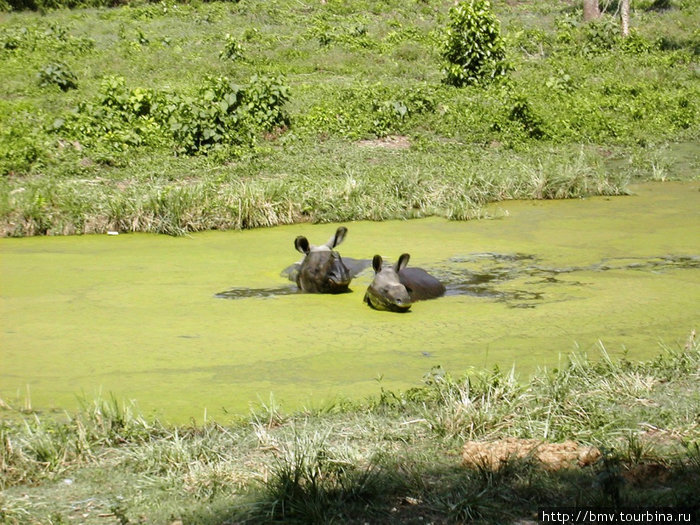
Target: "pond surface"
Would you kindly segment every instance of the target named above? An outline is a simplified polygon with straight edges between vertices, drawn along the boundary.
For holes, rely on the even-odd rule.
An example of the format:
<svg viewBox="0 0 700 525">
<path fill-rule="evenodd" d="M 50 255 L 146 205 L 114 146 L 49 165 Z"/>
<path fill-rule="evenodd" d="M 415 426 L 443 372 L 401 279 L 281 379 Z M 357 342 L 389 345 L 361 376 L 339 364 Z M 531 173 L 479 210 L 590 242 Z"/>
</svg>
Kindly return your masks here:
<svg viewBox="0 0 700 525">
<path fill-rule="evenodd" d="M 301 234 L 317 245 L 326 242 L 338 225 L 298 225 L 248 231 L 210 232 L 179 238 L 142 234 L 16 239 L 0 239 L 0 399 L 9 404 L 43 410 L 78 407 L 80 396 L 90 399 L 112 393 L 119 399 L 134 400 L 141 412 L 177 422 L 207 418 L 223 421 L 273 397 L 285 410 L 322 406 L 337 397 L 361 398 L 385 389 L 404 389 L 421 384 L 422 376 L 437 364 L 457 376 L 473 367 L 514 367 L 522 379 L 539 367 L 556 366 L 577 349 L 597 358 L 601 343 L 610 355 L 644 359 L 657 355 L 661 343 L 674 347 L 682 343 L 700 319 L 700 182 L 650 184 L 633 187 L 633 196 L 563 201 L 502 202 L 489 207 L 490 220 L 452 222 L 435 218 L 407 221 L 345 223 L 350 233 L 338 251 L 348 257 L 371 258 L 376 252 L 393 261 L 403 252 L 411 253 L 411 265 L 424 267 L 442 279 L 449 290 L 444 298 L 416 303 L 407 314 L 374 311 L 361 302 L 372 273 L 369 269 L 353 280 L 352 293 L 330 296 L 300 295 L 279 272 L 299 258 L 292 241 Z"/>
</svg>

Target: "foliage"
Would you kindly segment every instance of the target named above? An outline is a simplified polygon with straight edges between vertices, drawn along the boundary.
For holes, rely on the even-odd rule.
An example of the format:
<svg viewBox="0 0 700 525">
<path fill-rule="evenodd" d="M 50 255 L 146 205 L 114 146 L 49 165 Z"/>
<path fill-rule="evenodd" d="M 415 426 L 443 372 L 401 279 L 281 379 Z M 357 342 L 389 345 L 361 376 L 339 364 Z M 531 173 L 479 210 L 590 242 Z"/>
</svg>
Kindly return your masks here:
<svg viewBox="0 0 700 525">
<path fill-rule="evenodd" d="M 70 70 L 66 64 L 58 62 L 48 64 L 39 71 L 40 86 L 56 85 L 63 91 L 77 88 L 77 78 L 74 73 Z"/>
<path fill-rule="evenodd" d="M 267 131 L 271 131 L 275 128 L 289 125 L 289 117 L 283 108 L 290 98 L 290 92 L 288 87 L 281 78 L 254 75 L 251 79 L 249 85 L 245 91 L 243 101 L 246 110 L 251 116 L 256 124 Z"/>
<path fill-rule="evenodd" d="M 472 84 L 487 83 L 505 75 L 508 69 L 504 42 L 500 35 L 500 27 L 491 10 L 490 0 L 467 0 L 459 3 L 450 9 L 450 23 L 447 29 L 442 55 L 447 62 L 445 82 L 458 87 Z"/>
<path fill-rule="evenodd" d="M 255 137 L 248 131 L 244 114 L 240 111 L 245 94 L 240 88 L 225 78 L 209 78 L 195 98 L 172 98 L 173 113 L 169 116 L 169 125 L 178 151 L 187 154 L 192 154 L 225 144 L 230 145 L 251 144 Z"/>
<path fill-rule="evenodd" d="M 66 26 L 50 20 L 41 20 L 26 25 L 18 26 L 0 27 L 0 58 L 4 52 L 6 57 L 16 55 L 22 56 L 28 53 L 35 52 L 40 49 L 46 51 L 46 55 L 61 54 L 69 54 L 75 56 L 85 55 L 94 50 L 95 41 L 91 38 L 83 36 L 78 37 L 70 33 Z"/>
<path fill-rule="evenodd" d="M 325 103 L 318 103 L 312 106 L 307 113 L 295 121 L 296 127 L 301 131 L 317 132 L 319 128 L 331 133 L 355 139 L 371 136 L 383 137 L 390 134 L 403 132 L 411 120 L 434 111 L 437 103 L 437 92 L 429 86 L 415 86 L 411 89 L 391 89 L 380 84 L 370 85 L 360 83 L 349 88 L 337 91 L 331 96 L 327 97 Z"/>
<path fill-rule="evenodd" d="M 26 114 L 19 114 L 15 116 L 19 122 L 14 127 L 0 127 L 0 175 L 20 173 L 25 173 L 38 166 L 42 165 L 46 159 L 46 146 L 42 142 L 42 137 L 32 125 Z"/>
<path fill-rule="evenodd" d="M 27 10 L 44 12 L 53 9 L 69 8 L 70 9 L 76 8 L 107 7 L 117 7 L 135 3 L 133 0 L 3 0 L 0 3 L 0 11 L 20 11 Z"/>
<path fill-rule="evenodd" d="M 171 144 L 176 152 L 189 155 L 225 148 L 250 147 L 255 141 L 255 130 L 269 131 L 276 126 L 287 125 L 288 118 L 283 106 L 289 98 L 288 89 L 281 79 L 253 76 L 248 86 L 240 87 L 225 77 L 208 77 L 194 96 L 142 88 L 128 89 L 122 77 L 108 77 L 103 80 L 98 98 L 93 102 L 79 104 L 77 112 L 56 120 L 51 127 L 52 132 L 89 144 L 106 143 L 116 150 L 123 150 L 129 147 L 148 145 L 155 146 Z"/>
<path fill-rule="evenodd" d="M 220 53 L 220 58 L 224 59 L 233 60 L 237 60 L 243 58 L 243 47 L 231 34 L 226 34 L 224 41 L 224 47 Z"/>
<path fill-rule="evenodd" d="M 697 143 L 700 110 L 696 72 L 698 10 L 688 2 L 674 2 L 664 10 L 636 9 L 631 37 L 620 40 L 614 18 L 607 14 L 596 24 L 584 25 L 571 7 L 549 2 L 493 3 L 493 23 L 498 15 L 510 69 L 503 82 L 480 82 L 458 88 L 441 81 L 445 33 L 451 21 L 447 5 L 424 2 L 366 2 L 362 0 L 305 4 L 289 0 L 264 3 L 178 3 L 168 0 L 157 3 L 133 3 L 114 9 L 10 13 L 0 23 L 0 174 L 0 231 L 4 235 L 103 231 L 110 225 L 119 229 L 178 233 L 209 228 L 239 228 L 312 220 L 382 219 L 438 214 L 453 218 L 477 217 L 484 203 L 494 199 L 619 194 L 630 176 L 655 179 L 660 153 L 674 150 L 668 143 Z M 70 70 L 77 76 L 77 88 L 40 87 L 37 76 L 49 63 L 68 64 L 46 76 L 70 85 Z M 667 158 L 663 178 L 677 178 L 698 171 Z"/>
<path fill-rule="evenodd" d="M 547 135 L 544 129 L 544 122 L 535 113 L 532 108 L 525 95 L 520 94 L 513 97 L 511 103 L 511 108 L 508 114 L 508 119 L 520 126 L 528 137 L 536 139 L 541 139 Z"/>
</svg>

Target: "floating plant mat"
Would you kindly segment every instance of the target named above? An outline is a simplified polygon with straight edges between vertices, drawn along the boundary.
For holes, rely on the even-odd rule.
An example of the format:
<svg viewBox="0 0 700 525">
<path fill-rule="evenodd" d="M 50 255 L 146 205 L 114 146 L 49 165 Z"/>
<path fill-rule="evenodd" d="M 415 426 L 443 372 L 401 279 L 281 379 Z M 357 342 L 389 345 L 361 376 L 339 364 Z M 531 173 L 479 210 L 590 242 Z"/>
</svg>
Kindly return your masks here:
<svg viewBox="0 0 700 525">
<path fill-rule="evenodd" d="M 535 255 L 513 254 L 479 253 L 467 256 L 452 257 L 448 266 L 436 268 L 432 273 L 446 285 L 446 295 L 455 295 L 464 294 L 495 299 L 504 302 L 513 307 L 533 308 L 547 300 L 561 300 L 566 296 L 555 286 L 586 286 L 592 283 L 575 279 L 577 275 L 586 272 L 619 271 L 623 270 L 660 273 L 680 269 L 697 270 L 700 266 L 700 256 L 673 255 L 627 258 L 605 258 L 601 262 L 583 266 L 549 267 Z M 506 283 L 520 283 L 521 289 L 504 290 L 500 285 Z"/>
<path fill-rule="evenodd" d="M 299 258 L 292 241 L 300 234 L 316 244 L 325 242 L 338 226 L 304 224 L 247 231 L 209 232 L 178 238 L 143 234 L 14 239 L 0 239 L 0 399 L 10 405 L 46 411 L 77 408 L 80 399 L 113 394 L 120 400 L 134 400 L 140 410 L 177 422 L 207 418 L 223 421 L 260 403 L 270 403 L 270 394 L 286 410 L 327 404 L 337 397 L 360 398 L 384 389 L 404 389 L 420 384 L 424 374 L 437 365 L 456 375 L 475 368 L 514 366 L 523 377 L 541 366 L 556 366 L 574 349 L 598 356 L 601 343 L 611 355 L 646 360 L 659 352 L 659 343 L 681 344 L 698 324 L 700 233 L 700 183 L 663 183 L 634 187 L 632 196 L 561 201 L 503 202 L 487 207 L 491 220 L 453 222 L 435 218 L 406 221 L 345 223 L 349 236 L 338 249 L 343 256 L 367 260 L 377 253 L 392 261 L 405 251 L 411 254 L 410 265 L 426 268 L 445 281 L 449 292 L 444 298 L 416 303 L 408 314 L 374 311 L 361 302 L 373 271 L 367 269 L 351 283 L 352 292 L 331 296 L 300 294 L 280 272 Z"/>
<path fill-rule="evenodd" d="M 586 266 L 548 267 L 534 255 L 520 254 L 476 253 L 465 256 L 454 256 L 445 264 L 426 269 L 446 286 L 446 296 L 465 295 L 488 298 L 504 302 L 513 307 L 533 308 L 546 299 L 560 300 L 558 291 L 547 286 L 552 285 L 575 286 L 584 286 L 591 284 L 562 276 L 570 274 L 574 277 L 577 273 L 618 270 L 644 271 L 657 273 L 680 269 L 690 269 L 697 270 L 700 266 L 700 256 L 673 255 L 625 258 L 605 258 L 600 262 Z M 275 297 L 300 293 L 295 283 L 276 287 L 258 288 L 236 287 L 215 294 L 216 298 L 231 299 L 241 299 Z M 522 282 L 522 289 L 514 290 L 502 290 L 500 285 L 509 282 Z"/>
</svg>

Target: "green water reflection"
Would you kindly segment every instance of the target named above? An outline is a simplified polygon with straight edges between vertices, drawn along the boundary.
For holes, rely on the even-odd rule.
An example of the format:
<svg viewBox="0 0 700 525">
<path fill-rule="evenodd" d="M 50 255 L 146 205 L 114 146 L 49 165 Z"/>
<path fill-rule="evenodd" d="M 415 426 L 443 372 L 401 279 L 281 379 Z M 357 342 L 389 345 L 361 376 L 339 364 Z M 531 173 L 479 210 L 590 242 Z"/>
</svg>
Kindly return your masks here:
<svg viewBox="0 0 700 525">
<path fill-rule="evenodd" d="M 566 201 L 503 202 L 488 208 L 493 220 L 450 222 L 440 219 L 348 223 L 349 235 L 338 251 L 350 257 L 371 258 L 376 252 L 393 261 L 403 252 L 411 252 L 411 264 L 428 268 L 448 283 L 448 296 L 416 304 L 408 314 L 373 311 L 361 302 L 372 271 L 365 271 L 352 284 L 353 293 L 331 296 L 293 294 L 280 271 L 297 258 L 292 239 L 303 234 L 315 243 L 324 243 L 338 225 L 298 225 L 251 231 L 211 232 L 180 238 L 149 235 L 0 239 L 0 398 L 15 406 L 31 402 L 34 409 L 76 408 L 79 396 L 113 393 L 120 399 L 134 399 L 142 412 L 178 422 L 207 417 L 222 421 L 273 395 L 287 409 L 321 405 L 336 396 L 359 397 L 378 392 L 380 387 L 402 389 L 419 384 L 424 373 L 437 364 L 457 375 L 471 367 L 514 366 L 522 376 L 541 366 L 556 366 L 561 357 L 578 348 L 597 356 L 599 340 L 612 355 L 646 359 L 657 353 L 660 341 L 673 346 L 698 327 L 700 296 L 700 182 L 641 185 L 633 188 L 634 196 Z M 234 291 L 233 298 L 218 298 L 215 294 Z"/>
</svg>

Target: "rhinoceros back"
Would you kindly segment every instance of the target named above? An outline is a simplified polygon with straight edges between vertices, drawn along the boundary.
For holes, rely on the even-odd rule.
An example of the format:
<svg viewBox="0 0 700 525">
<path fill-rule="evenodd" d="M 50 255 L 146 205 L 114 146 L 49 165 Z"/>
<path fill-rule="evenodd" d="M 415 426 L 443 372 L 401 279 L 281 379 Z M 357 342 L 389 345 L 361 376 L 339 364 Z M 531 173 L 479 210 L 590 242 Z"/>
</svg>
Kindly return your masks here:
<svg viewBox="0 0 700 525">
<path fill-rule="evenodd" d="M 431 299 L 442 296 L 445 292 L 445 287 L 439 280 L 429 274 L 423 269 L 414 267 L 405 268 L 399 272 L 399 277 L 400 281 L 408 290 L 412 301 Z"/>
</svg>

